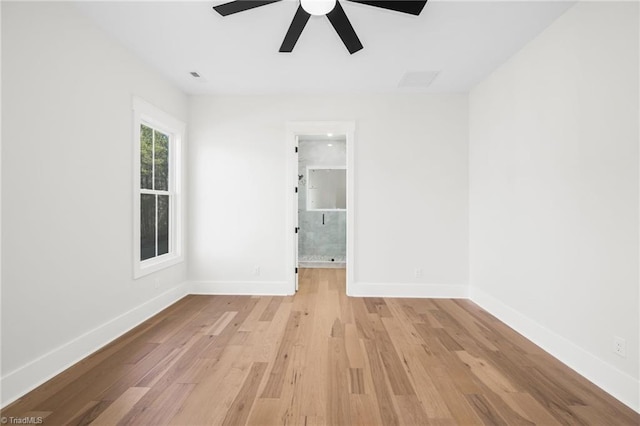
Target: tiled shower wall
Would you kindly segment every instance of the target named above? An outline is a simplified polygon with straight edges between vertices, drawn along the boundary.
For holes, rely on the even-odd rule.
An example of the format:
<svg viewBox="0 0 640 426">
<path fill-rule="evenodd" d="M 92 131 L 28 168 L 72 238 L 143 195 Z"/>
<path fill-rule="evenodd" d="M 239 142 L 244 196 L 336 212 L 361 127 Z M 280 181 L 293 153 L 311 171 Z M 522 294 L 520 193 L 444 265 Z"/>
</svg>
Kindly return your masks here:
<svg viewBox="0 0 640 426">
<path fill-rule="evenodd" d="M 322 141 L 304 140 L 299 142 L 298 201 L 298 214 L 300 231 L 298 237 L 298 254 L 299 262 L 332 262 L 343 263 L 346 259 L 346 211 L 307 211 L 306 207 L 307 197 L 307 181 L 306 170 L 307 166 L 346 166 L 346 143 L 342 141 Z"/>
</svg>

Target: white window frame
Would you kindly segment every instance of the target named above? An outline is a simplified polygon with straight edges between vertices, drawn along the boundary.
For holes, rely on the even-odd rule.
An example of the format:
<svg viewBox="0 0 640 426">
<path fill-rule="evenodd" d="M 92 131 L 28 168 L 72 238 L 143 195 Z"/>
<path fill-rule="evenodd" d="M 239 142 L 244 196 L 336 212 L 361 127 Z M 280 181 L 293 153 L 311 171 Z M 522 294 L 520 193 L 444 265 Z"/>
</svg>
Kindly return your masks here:
<svg viewBox="0 0 640 426">
<path fill-rule="evenodd" d="M 185 124 L 140 98 L 134 96 L 133 101 L 133 242 L 133 275 L 136 279 L 184 261 L 184 221 L 183 174 L 184 168 L 182 155 L 185 131 Z M 141 254 L 141 236 L 140 221 L 141 209 L 140 202 L 141 194 L 152 194 L 156 191 L 141 189 L 140 176 L 140 128 L 142 124 L 169 135 L 169 173 L 168 192 L 170 196 L 169 207 L 169 249 L 168 253 L 144 260 L 140 260 Z"/>
</svg>

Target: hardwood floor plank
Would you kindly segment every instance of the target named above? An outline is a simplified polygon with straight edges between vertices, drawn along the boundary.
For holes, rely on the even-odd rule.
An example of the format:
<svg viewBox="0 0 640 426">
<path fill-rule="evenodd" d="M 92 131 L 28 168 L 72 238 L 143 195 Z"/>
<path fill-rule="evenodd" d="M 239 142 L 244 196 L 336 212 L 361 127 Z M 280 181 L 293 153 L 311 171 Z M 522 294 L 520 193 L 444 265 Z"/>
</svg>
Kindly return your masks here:
<svg viewBox="0 0 640 426">
<path fill-rule="evenodd" d="M 492 316 L 470 300 L 455 299 L 451 301 L 463 309 L 460 311 L 465 313 L 465 317 L 471 317 L 481 328 L 482 333 L 473 333 L 483 336 L 487 336 L 492 334 L 498 337 L 491 340 L 491 343 L 498 341 L 506 342 L 521 351 L 530 354 L 546 354 L 546 352 L 496 318 Z M 496 350 L 490 346 L 487 346 L 487 349 Z"/>
<path fill-rule="evenodd" d="M 477 377 L 490 389 L 496 393 L 518 392 L 518 389 L 504 376 L 497 371 L 490 363 L 483 359 L 476 358 L 463 351 L 457 351 L 456 353 L 461 360 L 467 365 L 473 374 Z"/>
<path fill-rule="evenodd" d="M 301 312 L 297 311 L 292 311 L 288 321 L 276 356 L 270 372 L 268 381 L 261 395 L 262 398 L 279 398 L 284 382 L 284 373 L 289 362 L 289 358 L 297 330 L 300 320 Z"/>
<path fill-rule="evenodd" d="M 89 424 L 95 426 L 101 425 L 110 426 L 117 424 L 128 412 L 149 390 L 149 388 L 137 387 L 133 387 L 128 389 L 96 418 L 96 419 Z"/>
<path fill-rule="evenodd" d="M 560 425 L 561 423 L 544 409 L 544 407 L 535 400 L 532 396 L 527 393 L 513 393 L 509 394 L 509 398 L 515 402 L 526 413 L 526 417 L 530 419 L 534 423 L 540 425 L 546 425 L 551 426 Z"/>
<path fill-rule="evenodd" d="M 336 337 L 336 338 L 340 337 L 344 338 L 344 326 L 342 322 L 337 318 L 336 318 L 332 326 L 330 334 L 331 337 Z"/>
<path fill-rule="evenodd" d="M 426 413 L 420 401 L 416 395 L 402 395 L 400 396 L 394 396 L 398 409 L 402 425 L 411 426 L 416 426 L 429 425 L 431 422 Z"/>
<path fill-rule="evenodd" d="M 355 426 L 384 426 L 380 417 L 379 412 L 376 407 L 375 399 L 372 395 L 362 394 L 353 394 L 349 396 L 350 402 L 351 424 Z"/>
<path fill-rule="evenodd" d="M 234 311 L 230 311 L 224 313 L 220 319 L 213 324 L 211 328 L 207 334 L 210 334 L 215 336 L 219 336 L 229 324 L 238 313 Z"/>
<path fill-rule="evenodd" d="M 414 328 L 412 319 L 404 313 L 406 312 L 396 300 L 390 300 L 387 304 L 392 315 L 391 317 L 382 317 L 381 319 L 390 336 L 392 336 L 397 333 L 399 338 L 393 341 L 398 340 L 411 344 L 422 344 L 422 339 Z"/>
<path fill-rule="evenodd" d="M 223 426 L 232 426 L 245 424 L 254 401 L 261 381 L 267 368 L 267 363 L 261 362 L 254 362 L 242 387 L 236 396 L 222 423 Z"/>
<path fill-rule="evenodd" d="M 278 417 L 280 406 L 280 401 L 277 399 L 259 399 L 258 397 L 255 401 L 248 418 L 245 424 L 252 426 L 268 426 L 269 422 L 274 425 L 280 425 L 284 423 Z"/>
<path fill-rule="evenodd" d="M 409 335 L 415 331 L 411 323 L 401 323 L 393 318 L 383 318 L 382 321 L 386 329 L 399 357 L 403 361 L 403 366 L 415 392 L 420 400 L 423 401 L 423 408 L 429 418 L 433 419 L 440 418 L 450 418 L 451 414 L 448 409 L 446 404 L 439 394 L 431 378 L 426 372 L 419 358 L 423 354 L 422 347 L 412 342 L 420 339 L 415 339 Z M 394 401 L 400 401 L 396 397 Z M 404 399 L 410 402 L 411 399 Z M 411 333 L 406 330 L 411 329 Z"/>
<path fill-rule="evenodd" d="M 327 349 L 328 345 L 329 337 L 318 331 L 318 335 L 314 337 L 307 347 L 302 348 L 305 353 L 305 358 L 304 381 L 298 384 L 301 391 L 300 411 L 302 415 L 317 418 L 324 417 L 326 412 L 327 396 L 326 378 L 328 373 L 328 353 Z M 323 317 L 323 312 L 317 312 L 314 316 L 314 328 L 322 329 L 327 326 L 326 321 Z"/>
<path fill-rule="evenodd" d="M 398 299 L 398 302 L 400 305 L 407 322 L 413 323 L 416 322 L 423 322 L 423 318 L 421 317 L 415 309 L 414 304 L 410 300 L 412 299 Z"/>
<path fill-rule="evenodd" d="M 328 401 L 326 411 L 326 417 L 330 424 L 341 425 L 347 425 L 351 424 L 351 420 L 348 373 L 349 369 L 344 339 L 342 337 L 332 337 L 329 339 L 328 352 L 327 391 Z"/>
<path fill-rule="evenodd" d="M 273 318 L 279 307 L 282 302 L 283 298 L 278 296 L 270 297 L 271 300 L 262 314 L 259 319 L 259 321 L 271 321 Z"/>
<path fill-rule="evenodd" d="M 352 394 L 365 394 L 364 376 L 362 368 L 349 368 L 349 389 Z"/>
<path fill-rule="evenodd" d="M 307 354 L 304 347 L 298 345 L 294 345 L 287 370 L 285 374 L 285 381 L 281 395 L 278 400 L 280 401 L 278 418 L 285 424 L 294 424 L 303 414 L 311 414 L 303 409 L 303 400 L 306 399 L 304 386 L 307 373 L 306 360 Z"/>
<path fill-rule="evenodd" d="M 8 417 L 43 416 L 44 424 L 61 425 L 113 424 L 128 425 L 302 425 L 480 425 L 485 424 L 532 425 L 640 425 L 640 416 L 470 301 L 458 299 L 409 299 L 361 298 L 346 296 L 345 271 L 338 269 L 300 269 L 299 278 L 300 289 L 295 296 L 187 296 L 3 409 L 1 415 Z"/>
<path fill-rule="evenodd" d="M 378 409 L 384 425 L 400 425 L 399 420 L 393 402 L 389 388 L 386 381 L 386 375 L 375 343 L 371 340 L 366 340 L 364 343 L 366 350 L 368 363 L 373 381 L 373 385 L 377 400 Z"/>
<path fill-rule="evenodd" d="M 347 323 L 349 324 L 345 324 L 345 344 L 350 367 L 354 368 L 358 368 L 362 369 L 364 366 L 364 356 L 358 335 L 356 326 L 352 323 Z"/>
<path fill-rule="evenodd" d="M 359 337 L 364 339 L 371 340 L 375 339 L 375 332 L 372 324 L 369 320 L 365 303 L 363 298 L 357 298 L 352 301 L 352 306 L 356 328 L 357 328 Z"/>
<path fill-rule="evenodd" d="M 375 322 L 376 346 L 385 369 L 394 394 L 397 395 L 415 395 L 415 391 L 404 369 L 403 362 L 398 355 L 398 353 L 388 333 L 381 320 Z"/>
<path fill-rule="evenodd" d="M 617 415 L 612 417 L 592 406 L 579 406 L 568 407 L 580 420 L 581 424 L 596 424 L 605 425 L 614 424 L 617 426 L 636 426 L 640 423 L 636 421 L 628 422 L 629 421 Z"/>
<path fill-rule="evenodd" d="M 451 352 L 461 351 L 465 348 L 461 345 L 447 332 L 447 328 L 440 328 L 438 329 L 433 329 L 432 332 L 438 339 L 447 350 Z"/>
<path fill-rule="evenodd" d="M 444 402 L 450 414 L 449 416 L 438 416 L 432 415 L 431 418 L 440 422 L 449 419 L 459 425 L 482 425 L 483 423 L 480 417 L 477 415 L 460 389 L 457 385 L 458 384 L 453 371 L 449 371 L 443 364 L 436 364 L 432 362 L 427 363 L 424 368 L 428 375 L 432 380 L 438 395 Z M 420 360 L 426 360 L 427 356 L 425 352 L 415 351 Z M 422 399 L 424 405 L 428 407 L 429 400 Z M 430 410 L 426 411 L 429 415 Z"/>
<path fill-rule="evenodd" d="M 435 305 L 441 310 L 445 311 L 450 317 L 455 318 L 459 327 L 453 327 L 454 330 L 459 331 L 462 336 L 469 336 L 475 341 L 477 345 L 486 349 L 493 351 L 497 350 L 492 341 L 486 337 L 491 333 L 490 329 L 470 315 L 466 314 L 463 308 L 459 305 L 458 300 L 451 300 L 443 299 L 435 301 Z"/>
<path fill-rule="evenodd" d="M 122 419 L 118 423 L 119 426 L 124 425 L 156 425 L 156 426 L 168 424 L 170 420 L 181 407 L 183 403 L 195 386 L 194 384 L 174 383 L 168 387 L 154 400 L 146 400 L 143 396 Z M 145 396 L 150 394 L 148 392 Z"/>
<path fill-rule="evenodd" d="M 474 394 L 466 395 L 467 399 L 470 403 L 473 408 L 487 426 L 488 425 L 507 426 L 507 424 L 497 412 L 491 405 L 483 395 Z"/>
<path fill-rule="evenodd" d="M 82 380 L 78 390 L 71 388 L 65 388 L 63 393 L 52 395 L 50 399 L 44 401 L 38 410 L 53 412 L 48 418 L 48 422 L 52 424 L 59 424 L 64 422 L 84 407 L 87 402 L 91 400 L 100 400 L 99 395 L 113 386 L 117 386 L 120 382 L 125 382 L 129 372 L 131 372 L 134 366 L 128 364 L 126 365 L 116 365 L 113 371 L 106 370 L 102 370 L 100 375 L 96 376 L 90 374 L 86 375 L 94 379 L 86 383 Z M 111 398 L 109 403 L 117 398 Z M 45 407 L 52 407 L 50 410 Z"/>
<path fill-rule="evenodd" d="M 34 423 L 39 424 L 43 424 L 47 422 L 47 418 L 53 413 L 49 411 L 28 411 L 23 415 L 30 420 L 36 420 L 30 424 Z M 10 419 L 5 419 L 5 422 L 10 424 L 13 421 Z M 15 421 L 14 422 L 15 425 Z"/>
<path fill-rule="evenodd" d="M 68 420 L 64 421 L 65 426 L 83 426 L 88 425 L 96 419 L 112 402 L 110 401 L 90 401 L 84 406 L 74 415 Z"/>
<path fill-rule="evenodd" d="M 251 347 L 241 346 L 233 346 L 228 344 L 235 332 L 239 331 L 241 323 L 248 318 L 251 311 L 257 304 L 257 299 L 246 297 L 232 299 L 227 305 L 229 309 L 237 309 L 238 314 L 221 335 L 216 337 L 211 346 L 215 351 L 217 360 L 212 366 L 202 373 L 199 382 L 186 399 L 181 409 L 170 422 L 176 424 L 209 424 L 222 422 L 228 409 L 232 404 L 234 396 L 241 387 L 243 382 L 251 367 Z M 218 395 L 216 405 L 210 405 L 211 395 Z M 211 353 L 203 353 L 202 356 L 210 357 Z M 222 389 L 226 392 L 221 394 Z M 243 307 L 241 303 L 247 304 Z"/>
<path fill-rule="evenodd" d="M 268 297 L 258 297 L 255 306 L 247 316 L 238 329 L 238 332 L 250 332 L 254 330 L 260 323 L 264 324 L 267 321 L 263 322 L 259 321 L 265 310 L 272 300 Z"/>
<path fill-rule="evenodd" d="M 271 362 L 274 358 L 278 350 L 280 341 L 284 332 L 287 322 L 291 314 L 292 308 L 292 304 L 286 303 L 282 303 L 278 309 L 271 322 L 259 322 L 255 328 L 251 333 L 245 346 L 251 351 L 254 361 L 263 362 Z"/>
<path fill-rule="evenodd" d="M 508 425 L 525 426 L 534 426 L 535 424 L 521 408 L 511 396 L 511 394 L 505 394 L 499 395 L 490 390 L 486 390 L 483 395 L 486 399 L 495 409 Z"/>
<path fill-rule="evenodd" d="M 193 389 L 184 401 L 181 408 L 170 421 L 171 424 L 186 425 L 217 424 L 213 421 L 222 422 L 237 392 L 240 388 L 251 366 L 245 365 L 240 361 L 243 349 L 239 346 L 230 346 L 223 353 L 221 357 L 207 376 L 202 379 Z"/>
</svg>

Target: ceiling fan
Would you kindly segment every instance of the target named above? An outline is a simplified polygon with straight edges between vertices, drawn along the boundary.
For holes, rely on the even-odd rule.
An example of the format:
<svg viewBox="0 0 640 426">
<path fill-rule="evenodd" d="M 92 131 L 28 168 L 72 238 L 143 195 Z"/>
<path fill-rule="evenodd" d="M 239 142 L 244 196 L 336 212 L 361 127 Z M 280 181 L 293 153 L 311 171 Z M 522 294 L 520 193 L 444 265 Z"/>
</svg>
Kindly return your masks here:
<svg viewBox="0 0 640 426">
<path fill-rule="evenodd" d="M 300 3 L 278 52 L 291 52 L 298 40 L 311 15 L 327 17 L 348 50 L 352 54 L 362 49 L 363 47 L 344 10 L 338 0 L 300 0 Z M 419 15 L 428 1 L 426 0 L 347 0 L 357 3 L 414 15 Z M 213 7 L 222 17 L 273 3 L 283 0 L 236 0 Z"/>
</svg>

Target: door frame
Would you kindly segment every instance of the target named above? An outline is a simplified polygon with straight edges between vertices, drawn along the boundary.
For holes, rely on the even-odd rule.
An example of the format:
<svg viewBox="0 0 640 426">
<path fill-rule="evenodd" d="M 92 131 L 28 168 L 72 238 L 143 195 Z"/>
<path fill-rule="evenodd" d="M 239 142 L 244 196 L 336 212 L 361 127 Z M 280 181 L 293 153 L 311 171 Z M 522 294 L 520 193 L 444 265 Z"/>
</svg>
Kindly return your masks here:
<svg viewBox="0 0 640 426">
<path fill-rule="evenodd" d="M 318 135 L 331 133 L 338 135 L 345 135 L 346 141 L 346 176 L 347 180 L 346 195 L 346 294 L 350 294 L 350 285 L 354 282 L 355 272 L 354 256 L 355 246 L 355 121 L 298 121 L 286 123 L 286 197 L 287 203 L 286 226 L 286 265 L 288 294 L 294 294 L 296 290 L 297 247 L 296 228 L 298 224 L 298 198 L 296 193 L 298 185 L 298 160 L 297 145 L 298 137 L 304 135 Z"/>
</svg>

